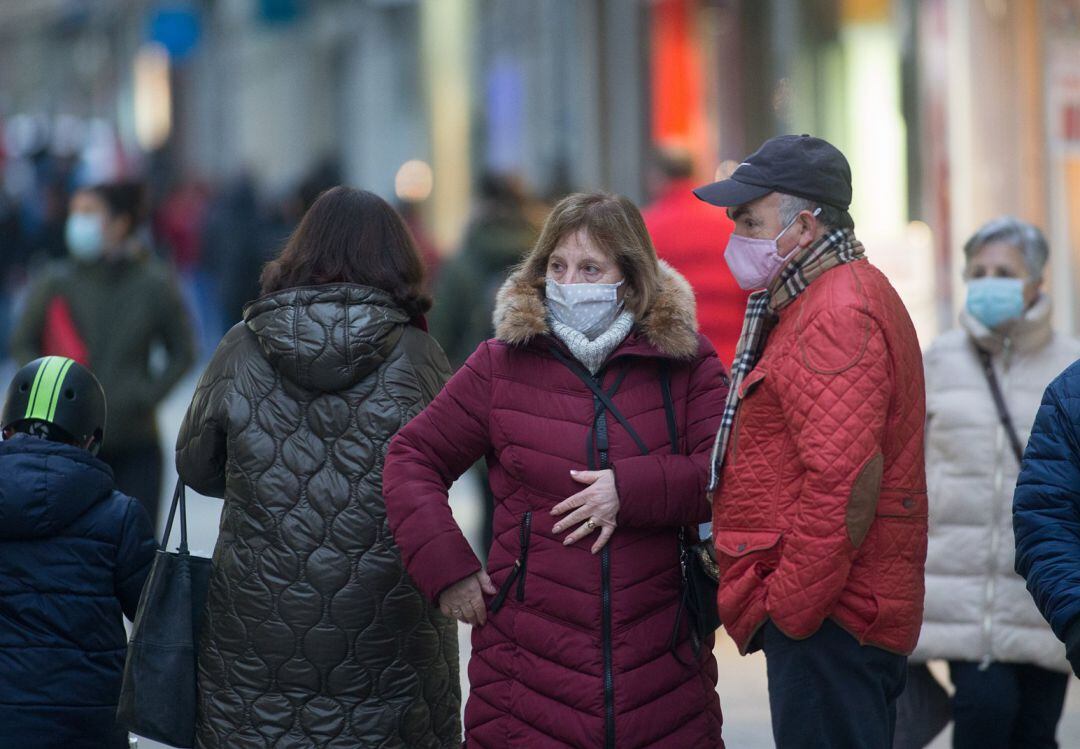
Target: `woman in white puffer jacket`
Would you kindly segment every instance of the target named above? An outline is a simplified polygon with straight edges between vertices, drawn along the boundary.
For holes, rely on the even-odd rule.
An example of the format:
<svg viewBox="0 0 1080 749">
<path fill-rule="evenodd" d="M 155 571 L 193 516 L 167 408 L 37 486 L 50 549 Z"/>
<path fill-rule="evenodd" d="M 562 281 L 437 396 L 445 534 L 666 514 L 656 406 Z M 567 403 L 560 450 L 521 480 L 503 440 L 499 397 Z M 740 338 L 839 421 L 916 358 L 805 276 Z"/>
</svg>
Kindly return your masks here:
<svg viewBox="0 0 1080 749">
<path fill-rule="evenodd" d="M 1040 287 L 1048 250 L 1045 238 L 1036 227 L 1008 216 L 986 223 L 965 245 L 968 300 L 960 318 L 961 326 L 937 338 L 925 356 L 927 400 L 926 461 L 930 514 L 924 623 L 913 661 L 947 659 L 956 693 L 953 703 L 954 747 L 1055 747 L 1055 730 L 1063 705 L 1069 670 L 1062 644 L 1054 637 L 1015 570 L 1011 504 L 1019 468 L 1012 442 L 999 414 L 979 351 L 987 352 L 1021 447 L 1026 444 L 1045 386 L 1080 355 L 1080 342 L 1051 328 L 1051 303 Z"/>
</svg>

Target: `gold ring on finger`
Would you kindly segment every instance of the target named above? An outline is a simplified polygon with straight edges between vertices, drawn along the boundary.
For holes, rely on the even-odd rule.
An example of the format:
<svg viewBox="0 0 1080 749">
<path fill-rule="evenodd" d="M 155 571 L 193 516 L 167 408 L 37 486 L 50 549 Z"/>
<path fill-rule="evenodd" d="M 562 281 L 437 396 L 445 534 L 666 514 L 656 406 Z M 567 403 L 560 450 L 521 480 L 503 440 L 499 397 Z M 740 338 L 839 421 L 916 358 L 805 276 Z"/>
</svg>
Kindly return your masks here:
<svg viewBox="0 0 1080 749">
<path fill-rule="evenodd" d="M 597 524 L 596 523 L 591 517 L 587 522 L 586 524 L 587 528 L 591 531 L 595 530 Z"/>
</svg>

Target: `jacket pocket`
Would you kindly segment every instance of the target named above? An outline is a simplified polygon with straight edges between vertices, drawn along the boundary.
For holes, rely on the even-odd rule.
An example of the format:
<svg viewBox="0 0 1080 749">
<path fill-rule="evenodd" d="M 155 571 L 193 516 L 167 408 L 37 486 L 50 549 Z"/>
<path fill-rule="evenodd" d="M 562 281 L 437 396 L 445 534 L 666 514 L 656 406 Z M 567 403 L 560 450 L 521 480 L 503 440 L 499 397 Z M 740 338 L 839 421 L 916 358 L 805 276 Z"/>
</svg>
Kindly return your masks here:
<svg viewBox="0 0 1080 749">
<path fill-rule="evenodd" d="M 720 574 L 718 600 L 722 617 L 727 621 L 738 617 L 750 597 L 776 568 L 779 563 L 782 546 L 782 532 L 775 530 L 749 529 L 715 529 L 715 543 L 717 552 L 717 563 Z"/>
<path fill-rule="evenodd" d="M 745 399 L 752 389 L 766 378 L 766 372 L 759 368 L 751 371 L 740 384 L 738 392 L 740 400 Z"/>
<path fill-rule="evenodd" d="M 531 531 L 531 511 L 527 511 L 523 515 L 519 525 L 519 555 L 509 573 L 489 607 L 492 614 L 497 613 L 505 602 L 507 596 L 516 582 L 516 598 L 518 602 L 524 601 L 528 554 Z"/>
<path fill-rule="evenodd" d="M 753 369 L 740 384 L 738 389 L 739 405 L 735 418 L 730 439 L 730 452 L 732 460 L 736 458 L 738 451 L 738 444 L 744 418 L 745 407 L 741 402 L 766 378 L 766 372 L 760 369 Z"/>
</svg>

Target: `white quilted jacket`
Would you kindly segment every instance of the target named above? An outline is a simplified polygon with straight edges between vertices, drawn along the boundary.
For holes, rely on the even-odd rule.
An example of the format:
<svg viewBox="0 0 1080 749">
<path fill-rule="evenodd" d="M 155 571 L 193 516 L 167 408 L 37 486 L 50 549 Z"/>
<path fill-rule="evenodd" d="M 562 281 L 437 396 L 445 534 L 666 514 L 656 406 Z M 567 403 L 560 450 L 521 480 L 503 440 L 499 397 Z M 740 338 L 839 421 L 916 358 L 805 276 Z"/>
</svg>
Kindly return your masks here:
<svg viewBox="0 0 1080 749">
<path fill-rule="evenodd" d="M 1068 671 L 1063 648 L 1037 610 L 1021 579 L 1014 571 L 1014 545 L 1010 506 L 1019 469 L 974 347 L 976 343 L 992 353 L 995 370 L 1020 439 L 1025 445 L 1046 385 L 1080 355 L 1080 341 L 1050 330 L 1050 302 L 1044 295 L 1006 337 L 993 332 L 965 313 L 961 314 L 961 326 L 937 338 L 925 356 L 927 400 L 926 461 L 930 509 L 924 623 L 913 661 L 939 658 L 983 662 L 993 661 L 1031 663 L 1057 671 Z"/>
</svg>

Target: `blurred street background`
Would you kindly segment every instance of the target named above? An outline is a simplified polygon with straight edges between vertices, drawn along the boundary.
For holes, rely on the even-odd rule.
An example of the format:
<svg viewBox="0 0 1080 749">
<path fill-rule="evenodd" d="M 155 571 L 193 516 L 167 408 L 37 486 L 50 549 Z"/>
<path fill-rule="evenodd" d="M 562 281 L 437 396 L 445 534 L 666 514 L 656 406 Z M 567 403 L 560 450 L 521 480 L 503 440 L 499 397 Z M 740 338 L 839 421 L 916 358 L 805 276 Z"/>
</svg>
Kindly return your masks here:
<svg viewBox="0 0 1080 749">
<path fill-rule="evenodd" d="M 145 188 L 145 222 L 139 236 L 174 271 L 196 339 L 198 363 L 158 410 L 167 495 L 174 477 L 170 450 L 202 364 L 257 291 L 258 274 L 320 191 L 341 182 L 379 192 L 403 212 L 424 252 L 436 298 L 431 328 L 456 365 L 484 334 L 492 287 L 529 242 L 552 202 L 571 190 L 609 188 L 647 206 L 673 188 L 725 176 L 766 138 L 783 132 L 810 132 L 834 142 L 850 159 L 856 191 L 851 211 L 871 259 L 887 273 L 907 303 L 924 345 L 953 324 L 962 296 L 962 245 L 974 229 L 993 216 L 1009 212 L 1042 227 L 1050 241 L 1055 326 L 1068 333 L 1080 326 L 1080 0 L 0 0 L 0 360 L 33 278 L 67 253 L 63 234 L 71 195 L 78 187 L 117 180 L 140 180 Z M 763 658 L 740 658 L 721 634 L 718 651 L 729 747 L 771 747 Z M 481 508 L 477 477 L 469 474 L 455 487 L 454 507 L 473 540 L 478 540 Z M 218 500 L 193 499 L 195 547 L 209 555 L 217 534 Z M 1059 734 L 1064 746 L 1080 747 L 1080 696 L 1074 682 Z M 141 314 L 120 298 L 112 311 L 121 317 Z M 0 362 L 5 378 L 16 362 Z"/>
</svg>

